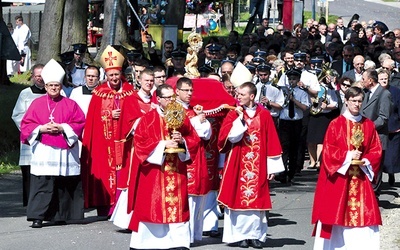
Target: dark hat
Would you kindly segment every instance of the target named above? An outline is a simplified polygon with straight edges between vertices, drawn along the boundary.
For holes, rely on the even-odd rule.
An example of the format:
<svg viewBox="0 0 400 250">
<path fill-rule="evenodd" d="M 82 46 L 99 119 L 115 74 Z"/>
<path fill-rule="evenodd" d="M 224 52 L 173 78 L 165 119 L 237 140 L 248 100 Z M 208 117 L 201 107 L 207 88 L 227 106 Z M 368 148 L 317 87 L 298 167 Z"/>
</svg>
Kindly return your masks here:
<svg viewBox="0 0 400 250">
<path fill-rule="evenodd" d="M 129 61 L 133 61 L 137 59 L 141 59 L 142 57 L 142 53 L 141 55 L 140 51 L 136 50 L 130 50 L 132 51 L 128 51 L 126 54 L 126 58 L 127 57 Z"/>
<path fill-rule="evenodd" d="M 210 53 L 212 53 L 219 52 L 221 49 L 221 47 L 215 44 L 208 44 L 206 47 Z"/>
<path fill-rule="evenodd" d="M 228 57 L 226 58 L 225 59 L 221 61 L 221 65 L 226 62 L 228 62 L 234 65 L 235 65 L 236 62 L 232 60 Z"/>
<path fill-rule="evenodd" d="M 293 68 L 294 69 L 291 69 L 286 72 L 286 76 L 296 76 L 300 77 L 302 72 L 301 71 L 301 70 Z"/>
<path fill-rule="evenodd" d="M 313 57 L 312 59 L 311 57 L 310 63 L 312 64 L 316 64 L 321 65 L 323 61 L 323 59 L 319 57 Z"/>
<path fill-rule="evenodd" d="M 199 72 L 206 73 L 208 74 L 214 72 L 214 69 L 208 65 L 206 64 L 202 65 L 200 68 L 199 66 L 199 70 L 198 68 Z"/>
<path fill-rule="evenodd" d="M 179 49 L 175 50 L 171 53 L 172 58 L 182 58 L 186 57 L 186 53 L 183 51 Z"/>
<path fill-rule="evenodd" d="M 306 59 L 306 53 L 301 51 L 297 51 L 299 52 L 295 52 L 294 55 L 294 60 L 297 61 L 302 61 Z"/>
<path fill-rule="evenodd" d="M 246 68 L 253 74 L 254 74 L 256 69 L 256 65 L 254 65 L 249 63 L 245 65 Z"/>
<path fill-rule="evenodd" d="M 262 63 L 258 65 L 257 68 L 258 71 L 266 72 L 266 71 L 270 72 L 271 70 L 271 68 L 268 64 Z"/>
<path fill-rule="evenodd" d="M 78 43 L 79 44 L 75 44 L 71 45 L 73 46 L 74 53 L 80 55 L 85 53 L 87 48 L 86 44 Z"/>
<path fill-rule="evenodd" d="M 255 57 L 252 59 L 253 64 L 254 63 L 257 63 L 262 64 L 260 63 L 265 63 L 265 58 L 264 58 L 259 55 Z"/>
<path fill-rule="evenodd" d="M 60 58 L 62 63 L 66 65 L 70 64 L 74 58 L 74 51 L 69 51 L 67 52 L 66 52 L 59 54 Z"/>
<path fill-rule="evenodd" d="M 263 58 L 268 54 L 264 51 L 259 49 L 258 50 L 254 52 L 254 56 L 257 57 L 263 57 Z"/>
</svg>

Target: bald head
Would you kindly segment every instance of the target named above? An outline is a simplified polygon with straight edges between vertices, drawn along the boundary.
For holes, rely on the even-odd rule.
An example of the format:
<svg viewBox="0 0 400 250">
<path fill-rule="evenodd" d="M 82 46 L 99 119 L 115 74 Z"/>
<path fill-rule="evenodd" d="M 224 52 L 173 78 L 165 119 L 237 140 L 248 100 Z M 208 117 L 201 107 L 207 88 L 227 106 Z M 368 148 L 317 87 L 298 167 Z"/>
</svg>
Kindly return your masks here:
<svg viewBox="0 0 400 250">
<path fill-rule="evenodd" d="M 360 55 L 358 55 L 354 57 L 353 62 L 354 68 L 358 74 L 361 74 L 364 69 L 364 65 L 365 61 L 364 57 Z"/>
</svg>

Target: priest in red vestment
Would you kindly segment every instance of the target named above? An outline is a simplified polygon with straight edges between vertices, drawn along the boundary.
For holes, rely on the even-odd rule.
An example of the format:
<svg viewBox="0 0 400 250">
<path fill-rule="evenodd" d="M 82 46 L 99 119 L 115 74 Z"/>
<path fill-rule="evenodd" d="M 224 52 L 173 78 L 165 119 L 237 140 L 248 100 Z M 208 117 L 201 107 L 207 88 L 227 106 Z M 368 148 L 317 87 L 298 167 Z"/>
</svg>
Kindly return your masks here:
<svg viewBox="0 0 400 250">
<path fill-rule="evenodd" d="M 361 89 L 356 87 L 350 87 L 345 94 L 345 102 L 347 109 L 343 114 L 331 122 L 325 135 L 321 166 L 315 194 L 312 216 L 312 222 L 315 226 L 314 235 L 316 235 L 314 249 L 379 249 L 379 227 L 382 223 L 378 203 L 373 190 L 372 183 L 378 174 L 382 150 L 380 141 L 373 122 L 359 114 L 364 95 Z"/>
<path fill-rule="evenodd" d="M 113 211 L 109 209 L 116 203 L 117 172 L 122 166 L 124 137 L 120 125 L 120 117 L 126 97 L 134 93 L 133 87 L 122 78 L 122 66 L 124 58 L 120 53 L 111 46 L 107 46 L 102 55 L 100 61 L 105 71 L 107 81 L 94 89 L 91 101 L 88 110 L 84 136 L 83 135 L 81 160 L 82 166 L 82 178 L 85 197 L 85 208 L 97 207 L 99 216 L 110 216 Z"/>
<path fill-rule="evenodd" d="M 188 189 L 189 199 L 190 218 L 189 225 L 190 223 L 191 242 L 192 244 L 195 240 L 199 241 L 202 240 L 203 232 L 203 218 L 205 199 L 206 195 L 211 189 L 212 182 L 209 177 L 205 148 L 205 143 L 210 139 L 212 130 L 209 122 L 203 112 L 202 106 L 198 105 L 192 106 L 190 105 L 192 96 L 194 90 L 192 81 L 188 77 L 183 77 L 177 80 L 175 94 L 176 92 L 177 102 L 181 104 L 186 111 L 186 115 L 189 119 L 194 129 L 201 140 L 198 146 L 197 152 L 191 157 L 192 161 L 187 166 Z"/>
<path fill-rule="evenodd" d="M 117 194 L 118 200 L 110 220 L 114 225 L 127 230 L 131 217 L 131 213 L 127 213 L 127 194 L 130 174 L 132 169 L 134 144 L 133 135 L 141 116 L 158 106 L 151 101 L 151 90 L 153 89 L 154 81 L 154 72 L 150 69 L 146 68 L 139 73 L 138 81 L 140 85 L 140 89 L 131 95 L 126 97 L 124 108 L 121 112 L 120 123 L 120 134 L 125 140 L 124 147 L 122 168 L 118 171 L 117 186 Z"/>
<path fill-rule="evenodd" d="M 230 243 L 237 242 L 238 246 L 244 248 L 251 246 L 255 248 L 262 248 L 262 241 L 266 241 L 267 225 L 266 211 L 272 208 L 269 192 L 269 181 L 273 179 L 275 173 L 285 171 L 281 156 L 282 152 L 277 132 L 270 112 L 254 103 L 257 90 L 254 84 L 250 82 L 245 82 L 237 88 L 239 107 L 234 111 L 230 111 L 222 124 L 218 140 L 218 146 L 221 153 L 228 152 L 218 199 L 225 207 L 223 242 Z"/>
<path fill-rule="evenodd" d="M 28 109 L 21 122 L 21 142 L 32 146 L 32 153 L 30 173 L 30 191 L 27 209 L 27 221 L 33 221 L 32 228 L 41 228 L 44 220 L 65 224 L 67 220 L 76 220 L 83 219 L 84 213 L 83 207 L 82 186 L 80 175 L 79 149 L 78 140 L 81 136 L 85 122 L 85 115 L 76 102 L 60 95 L 65 72 L 63 68 L 52 58 L 44 67 L 41 73 L 47 94 L 34 100 Z"/>
<path fill-rule="evenodd" d="M 171 102 L 174 92 L 171 86 L 164 84 L 157 88 L 156 93 L 159 106 L 142 117 L 134 134 L 134 161 L 128 193 L 129 197 L 128 203 L 129 211 L 133 211 L 132 219 L 130 225 L 132 232 L 130 247 L 136 249 L 167 249 L 176 248 L 188 249 L 190 245 L 189 215 L 187 177 L 187 162 L 196 151 L 200 140 L 187 117 L 177 132 L 173 133 L 168 129 L 164 120 L 164 112 L 167 105 Z M 165 154 L 163 150 L 177 147 L 185 149 L 185 153 Z"/>
</svg>

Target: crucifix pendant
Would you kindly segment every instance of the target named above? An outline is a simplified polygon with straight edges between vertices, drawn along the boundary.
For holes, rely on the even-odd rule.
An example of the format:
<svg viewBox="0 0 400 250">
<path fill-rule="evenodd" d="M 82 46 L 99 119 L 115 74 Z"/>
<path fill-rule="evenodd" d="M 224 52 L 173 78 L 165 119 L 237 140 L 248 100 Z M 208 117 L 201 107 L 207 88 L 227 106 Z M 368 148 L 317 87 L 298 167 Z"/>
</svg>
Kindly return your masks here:
<svg viewBox="0 0 400 250">
<path fill-rule="evenodd" d="M 52 114 L 50 114 L 49 118 L 52 124 L 54 122 L 54 118 Z"/>
</svg>

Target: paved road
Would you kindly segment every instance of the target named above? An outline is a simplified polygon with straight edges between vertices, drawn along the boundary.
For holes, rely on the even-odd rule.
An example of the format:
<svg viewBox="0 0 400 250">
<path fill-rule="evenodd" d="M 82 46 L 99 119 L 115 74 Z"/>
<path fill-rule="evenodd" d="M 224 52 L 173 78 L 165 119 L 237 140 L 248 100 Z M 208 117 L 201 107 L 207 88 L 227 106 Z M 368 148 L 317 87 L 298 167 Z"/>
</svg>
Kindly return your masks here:
<svg viewBox="0 0 400 250">
<path fill-rule="evenodd" d="M 85 220 L 78 223 L 59 226 L 47 224 L 41 229 L 30 229 L 30 223 L 26 221 L 25 210 L 20 203 L 21 191 L 21 177 L 17 174 L 0 176 L 0 249 L 14 250 L 25 249 L 39 250 L 50 249 L 94 249 L 99 250 L 118 249 L 125 250 L 129 249 L 130 234 L 119 231 L 113 224 L 107 221 L 98 221 L 93 210 L 85 213 Z M 278 183 L 271 183 L 271 192 L 273 203 L 273 209 L 270 214 L 268 238 L 264 246 L 270 248 L 278 248 L 288 250 L 305 250 L 312 249 L 313 241 L 311 236 L 312 226 L 310 222 L 312 202 L 317 175 L 315 171 L 303 171 L 301 176 L 296 178 L 294 185 L 288 186 Z M 385 184 L 380 204 L 383 210 L 389 210 L 400 207 L 392 202 L 398 195 L 399 188 L 390 188 Z M 220 239 L 205 237 L 203 241 L 194 245 L 192 249 L 204 250 L 213 249 L 232 249 L 222 243 Z M 219 226 L 222 231 L 222 219 Z"/>
<path fill-rule="evenodd" d="M 395 28 L 400 28 L 400 23 L 398 15 L 400 5 L 400 1 L 394 2 L 384 2 L 380 0 L 335 0 L 329 2 L 329 13 L 334 15 L 343 16 L 346 25 L 353 15 L 353 14 L 357 13 L 360 17 L 360 21 L 378 20 L 383 22 L 392 30 Z M 305 9 L 309 11 L 312 9 L 311 5 L 313 0 L 305 0 Z M 318 2 L 317 0 L 314 1 Z"/>
</svg>

